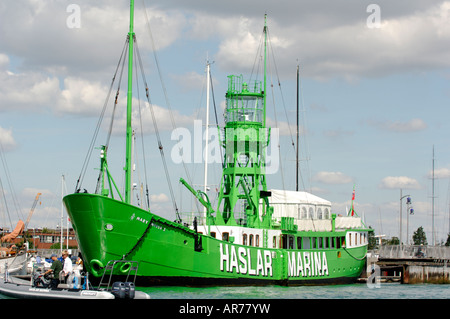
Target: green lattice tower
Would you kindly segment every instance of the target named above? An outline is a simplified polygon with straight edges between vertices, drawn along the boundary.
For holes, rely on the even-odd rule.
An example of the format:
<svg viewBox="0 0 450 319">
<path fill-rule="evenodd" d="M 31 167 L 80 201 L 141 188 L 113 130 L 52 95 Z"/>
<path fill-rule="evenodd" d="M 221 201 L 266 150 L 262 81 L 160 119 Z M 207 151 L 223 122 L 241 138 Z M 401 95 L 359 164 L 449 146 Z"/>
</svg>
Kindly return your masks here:
<svg viewBox="0 0 450 319">
<path fill-rule="evenodd" d="M 259 81 L 243 82 L 243 76 L 228 75 L 228 88 L 226 94 L 226 109 L 224 134 L 222 143 L 225 149 L 224 166 L 218 202 L 218 206 L 215 223 L 231 225 L 238 224 L 250 227 L 269 227 L 272 211 L 268 204 L 265 174 L 265 150 L 269 141 L 269 128 L 266 128 L 266 94 L 265 90 L 266 76 L 266 45 L 264 51 L 264 82 Z M 263 32 L 266 36 L 266 25 Z"/>
</svg>

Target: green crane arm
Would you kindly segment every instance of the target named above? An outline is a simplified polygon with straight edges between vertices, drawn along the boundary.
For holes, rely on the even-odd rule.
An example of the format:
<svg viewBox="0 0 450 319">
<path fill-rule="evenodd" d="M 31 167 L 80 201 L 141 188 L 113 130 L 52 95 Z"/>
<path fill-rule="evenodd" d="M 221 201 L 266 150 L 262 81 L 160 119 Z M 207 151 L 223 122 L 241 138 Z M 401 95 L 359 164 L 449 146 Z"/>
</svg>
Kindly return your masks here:
<svg viewBox="0 0 450 319">
<path fill-rule="evenodd" d="M 208 215 L 210 215 L 213 211 L 213 209 L 210 203 L 208 196 L 204 192 L 200 191 L 201 190 L 196 191 L 182 178 L 180 178 L 180 182 L 195 196 L 204 207 L 206 207 Z M 207 200 L 204 199 L 202 195 L 204 195 L 206 199 Z"/>
</svg>

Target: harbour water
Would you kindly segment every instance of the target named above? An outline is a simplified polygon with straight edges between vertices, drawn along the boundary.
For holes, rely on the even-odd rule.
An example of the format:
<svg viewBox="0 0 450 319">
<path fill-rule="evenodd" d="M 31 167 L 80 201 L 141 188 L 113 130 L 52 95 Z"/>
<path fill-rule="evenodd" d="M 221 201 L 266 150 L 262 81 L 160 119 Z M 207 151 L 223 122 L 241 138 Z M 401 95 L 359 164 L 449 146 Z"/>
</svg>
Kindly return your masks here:
<svg viewBox="0 0 450 319">
<path fill-rule="evenodd" d="M 148 287 L 137 288 L 150 294 L 152 299 L 271 299 L 275 300 L 280 299 L 450 299 L 450 285 L 442 284 L 421 284 L 411 285 L 396 283 L 382 283 L 377 285 L 358 284 L 325 286 L 306 286 L 292 287 L 272 286 L 258 287 L 254 286 L 244 287 L 208 287 L 204 288 L 184 287 Z"/>
</svg>

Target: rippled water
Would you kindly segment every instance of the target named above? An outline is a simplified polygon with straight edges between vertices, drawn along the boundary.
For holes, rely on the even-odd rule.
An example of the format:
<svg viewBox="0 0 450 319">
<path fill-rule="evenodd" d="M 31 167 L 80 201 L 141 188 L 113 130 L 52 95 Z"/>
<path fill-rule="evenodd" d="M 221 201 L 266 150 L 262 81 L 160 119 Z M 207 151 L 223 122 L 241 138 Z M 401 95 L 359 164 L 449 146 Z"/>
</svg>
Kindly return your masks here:
<svg viewBox="0 0 450 319">
<path fill-rule="evenodd" d="M 203 288 L 181 287 L 155 287 L 137 288 L 150 294 L 153 299 L 450 299 L 450 285 L 426 284 L 411 285 L 396 283 L 382 283 L 378 287 L 364 284 L 341 285 L 327 286 L 310 286 L 288 287 L 275 286 L 257 287 L 213 287 Z"/>
</svg>

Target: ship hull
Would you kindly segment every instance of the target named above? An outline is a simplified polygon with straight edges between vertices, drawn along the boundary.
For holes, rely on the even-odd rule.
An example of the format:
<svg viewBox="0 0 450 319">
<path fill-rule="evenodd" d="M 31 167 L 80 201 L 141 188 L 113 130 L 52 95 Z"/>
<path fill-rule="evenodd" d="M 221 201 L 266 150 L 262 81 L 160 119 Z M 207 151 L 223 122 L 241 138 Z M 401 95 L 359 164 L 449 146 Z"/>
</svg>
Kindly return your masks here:
<svg viewBox="0 0 450 319">
<path fill-rule="evenodd" d="M 367 245 L 353 248 L 295 250 L 297 249 L 279 249 L 239 245 L 198 233 L 194 230 L 123 202 L 95 194 L 77 193 L 66 196 L 63 200 L 76 233 L 86 269 L 90 274 L 97 277 L 102 275 L 103 267 L 110 260 L 124 259 L 137 261 L 139 265 L 136 282 L 140 286 L 180 285 L 189 286 L 254 285 L 308 285 L 341 284 L 355 282 L 364 268 Z"/>
</svg>

